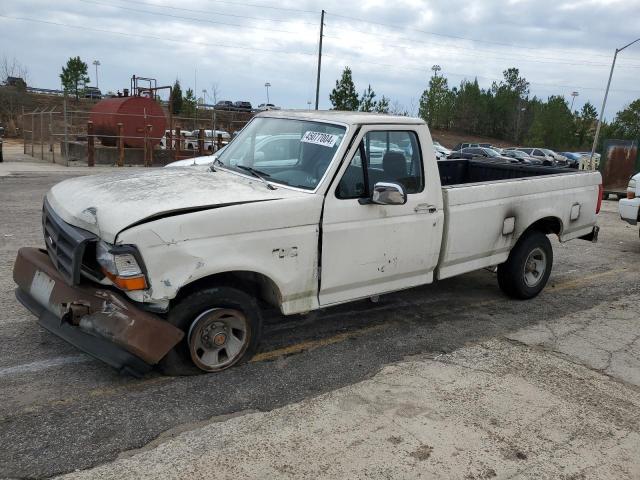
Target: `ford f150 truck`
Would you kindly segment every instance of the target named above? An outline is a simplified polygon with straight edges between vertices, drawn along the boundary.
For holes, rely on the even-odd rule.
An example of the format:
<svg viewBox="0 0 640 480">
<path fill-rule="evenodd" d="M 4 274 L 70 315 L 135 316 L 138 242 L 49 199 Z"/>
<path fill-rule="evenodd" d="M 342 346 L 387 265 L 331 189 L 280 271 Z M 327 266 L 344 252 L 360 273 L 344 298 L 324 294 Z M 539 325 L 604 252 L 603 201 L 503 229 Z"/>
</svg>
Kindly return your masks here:
<svg viewBox="0 0 640 480">
<path fill-rule="evenodd" d="M 436 161 L 429 129 L 421 119 L 361 113 L 271 111 L 258 114 L 209 166 L 112 173 L 68 179 L 54 186 L 43 201 L 42 222 L 46 249 L 20 248 L 14 268 L 17 298 L 38 317 L 41 326 L 122 371 L 140 375 L 157 365 L 168 375 L 219 371 L 250 358 L 257 350 L 262 328 L 261 308 L 271 305 L 290 315 L 425 284 L 486 267 L 497 267 L 498 286 L 511 298 L 534 298 L 544 287 L 551 273 L 553 253 L 548 235 L 555 234 L 562 242 L 577 238 L 595 240 L 600 199 L 600 173 L 463 159 Z M 286 142 L 268 142 L 269 137 Z"/>
</svg>

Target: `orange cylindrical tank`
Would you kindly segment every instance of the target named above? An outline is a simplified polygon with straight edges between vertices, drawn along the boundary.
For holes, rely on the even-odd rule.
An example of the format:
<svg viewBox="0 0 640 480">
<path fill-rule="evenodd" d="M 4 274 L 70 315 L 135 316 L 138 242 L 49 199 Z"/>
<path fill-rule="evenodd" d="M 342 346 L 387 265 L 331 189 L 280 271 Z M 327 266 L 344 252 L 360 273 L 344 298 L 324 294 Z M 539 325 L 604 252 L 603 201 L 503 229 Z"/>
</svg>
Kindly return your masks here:
<svg viewBox="0 0 640 480">
<path fill-rule="evenodd" d="M 163 109 L 156 101 L 148 97 L 132 96 L 125 97 L 108 98 L 97 103 L 91 110 L 90 119 L 93 123 L 95 135 L 101 139 L 103 145 L 115 146 L 117 142 L 118 122 L 123 124 L 124 143 L 126 147 L 132 147 L 143 148 L 145 139 L 145 125 L 151 125 L 150 143 L 157 146 L 165 132 L 167 122 Z"/>
</svg>

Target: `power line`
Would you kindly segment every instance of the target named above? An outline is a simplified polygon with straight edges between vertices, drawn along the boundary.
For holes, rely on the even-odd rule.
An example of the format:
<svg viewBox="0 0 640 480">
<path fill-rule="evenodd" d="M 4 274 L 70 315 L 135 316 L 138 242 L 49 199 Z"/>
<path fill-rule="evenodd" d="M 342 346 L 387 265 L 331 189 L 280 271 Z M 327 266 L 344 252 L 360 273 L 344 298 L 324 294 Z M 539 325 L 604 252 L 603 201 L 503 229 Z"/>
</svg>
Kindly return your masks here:
<svg viewBox="0 0 640 480">
<path fill-rule="evenodd" d="M 475 52 L 472 54 L 476 57 L 479 52 L 484 52 L 501 55 L 506 54 L 503 52 L 478 48 L 471 48 L 454 45 L 447 43 L 440 43 L 436 41 L 423 41 L 412 38 L 407 38 L 408 41 L 425 45 L 430 47 L 434 45 L 448 48 Z M 517 54 L 517 59 L 529 59 L 537 61 L 546 60 L 555 61 L 564 65 L 578 65 L 601 66 L 609 66 L 609 63 L 595 63 L 591 62 L 569 63 L 563 58 L 553 57 L 527 56 L 528 55 Z M 378 38 L 380 37 L 398 39 L 397 35 L 386 35 L 349 28 L 341 28 L 340 31 L 349 31 L 371 36 Z M 390 44 L 384 44 L 388 46 L 412 50 L 413 46 Z M 339 36 L 325 35 L 325 37 L 344 41 L 349 39 L 343 36 Z M 640 68 L 640 65 L 627 65 L 626 68 Z M 502 57 L 502 59 L 508 59 L 508 57 Z M 551 62 L 540 62 L 543 63 L 553 63 Z"/>
<path fill-rule="evenodd" d="M 140 38 L 157 40 L 183 44 L 188 44 L 205 46 L 210 47 L 217 47 L 255 51 L 269 52 L 273 53 L 295 55 L 316 56 L 316 52 L 294 52 L 272 49 L 267 49 L 256 47 L 246 47 L 233 45 L 185 40 L 150 35 L 129 33 L 91 27 L 74 25 L 58 22 L 22 17 L 14 17 L 0 14 L 0 18 L 45 24 L 80 30 L 117 35 L 128 37 Z"/>
<path fill-rule="evenodd" d="M 577 63 L 564 61 L 559 59 L 555 60 L 548 57 L 540 57 L 540 60 L 534 57 L 526 56 L 502 56 L 497 52 L 499 56 L 489 54 L 485 52 L 463 47 L 435 44 L 444 48 L 462 50 L 456 54 L 461 55 L 470 56 L 477 58 L 480 53 L 486 57 L 498 60 L 514 60 L 524 62 L 559 65 L 594 67 L 604 67 L 608 68 L 611 65 L 604 63 L 581 62 Z M 396 48 L 406 50 L 416 50 L 413 47 L 406 45 L 391 44 L 385 43 L 383 48 Z M 338 40 L 345 41 L 344 37 L 338 37 L 325 35 L 325 37 L 334 40 Z M 640 65 L 627 65 L 623 68 L 640 68 Z M 414 41 L 417 43 L 428 45 L 428 42 Z"/>
<path fill-rule="evenodd" d="M 186 8 L 141 1 L 129 0 L 118 0 L 128 4 L 135 4 L 178 11 L 183 11 L 193 13 L 197 13 L 220 16 L 262 21 L 285 23 L 290 23 L 292 22 L 291 18 L 281 19 L 262 17 L 257 17 L 227 13 L 223 13 L 218 11 L 202 10 Z M 316 26 L 317 24 L 306 21 L 300 23 L 304 25 Z"/>
<path fill-rule="evenodd" d="M 531 47 L 527 46 L 474 38 L 460 36 L 456 35 L 439 33 L 417 29 L 400 25 L 372 21 L 354 17 L 328 12 L 326 13 L 335 17 L 358 21 L 364 23 L 381 26 L 388 28 L 404 31 L 408 30 L 418 32 L 423 34 L 437 36 L 459 40 L 496 45 L 529 50 L 537 51 L 540 47 Z M 592 56 L 596 56 L 610 59 L 610 55 L 596 54 L 589 54 Z M 574 52 L 566 51 L 567 55 L 574 55 Z"/>
<path fill-rule="evenodd" d="M 277 10 L 286 11 L 291 11 L 295 12 L 312 14 L 316 15 L 320 12 L 317 11 L 298 9 L 287 7 L 279 7 L 266 5 L 245 3 L 227 0 L 206 0 L 214 3 L 220 3 L 234 5 L 238 6 L 260 8 Z"/>
<path fill-rule="evenodd" d="M 604 90 L 603 87 L 594 87 L 575 85 L 571 85 L 553 84 L 526 80 L 532 85 L 547 86 L 549 87 L 573 89 L 593 90 L 600 91 Z M 373 62 L 367 60 L 362 62 L 371 65 L 399 68 L 398 67 L 409 70 L 419 71 L 425 73 L 431 67 L 406 65 L 401 65 Z M 451 72 L 447 71 L 445 76 L 456 76 L 466 78 L 480 78 L 493 81 L 503 81 L 503 78 L 497 78 L 474 74 Z M 327 54 L 323 54 L 323 57 L 333 58 L 343 60 L 349 60 L 344 57 Z M 610 91 L 637 93 L 638 90 L 620 89 Z M 351 58 L 352 62 L 355 59 Z"/>
<path fill-rule="evenodd" d="M 157 12 L 106 3 L 93 0 L 80 0 L 81 2 L 89 4 L 105 6 L 111 8 L 117 8 L 123 10 L 146 14 L 159 16 L 163 16 L 178 19 L 206 23 L 243 28 L 257 30 L 279 33 L 286 33 L 299 34 L 300 32 L 288 30 L 273 29 L 262 27 L 256 27 L 248 25 L 237 24 L 197 18 L 192 17 L 188 17 L 161 12 Z"/>
</svg>

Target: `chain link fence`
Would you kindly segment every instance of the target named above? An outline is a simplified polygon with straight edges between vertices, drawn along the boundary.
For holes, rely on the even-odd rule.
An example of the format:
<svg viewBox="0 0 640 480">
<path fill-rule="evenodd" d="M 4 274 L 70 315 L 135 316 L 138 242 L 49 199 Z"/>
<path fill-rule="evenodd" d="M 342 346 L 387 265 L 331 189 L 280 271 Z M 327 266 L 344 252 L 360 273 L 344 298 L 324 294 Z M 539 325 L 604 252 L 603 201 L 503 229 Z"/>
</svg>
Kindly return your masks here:
<svg viewBox="0 0 640 480">
<path fill-rule="evenodd" d="M 198 109 L 193 116 L 162 115 L 166 123 L 166 129 L 159 131 L 153 127 L 161 117 L 147 114 L 144 110 L 139 113 L 105 113 L 94 110 L 79 109 L 65 98 L 62 106 L 45 107 L 22 113 L 22 132 L 24 153 L 38 160 L 65 165 L 77 164 L 122 166 L 127 165 L 150 166 L 161 166 L 176 160 L 205 155 L 211 155 L 228 143 L 236 132 L 243 128 L 254 114 L 247 112 L 222 111 L 211 109 Z M 116 128 L 106 131 L 91 120 L 100 115 L 117 116 Z"/>
</svg>

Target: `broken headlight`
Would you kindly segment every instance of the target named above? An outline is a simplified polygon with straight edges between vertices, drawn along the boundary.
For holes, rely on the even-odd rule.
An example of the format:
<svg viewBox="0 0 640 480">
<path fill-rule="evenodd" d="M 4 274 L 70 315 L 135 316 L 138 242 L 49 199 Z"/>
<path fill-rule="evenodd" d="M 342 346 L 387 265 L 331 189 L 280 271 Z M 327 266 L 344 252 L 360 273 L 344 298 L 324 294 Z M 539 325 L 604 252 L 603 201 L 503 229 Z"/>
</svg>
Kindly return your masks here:
<svg viewBox="0 0 640 480">
<path fill-rule="evenodd" d="M 119 288 L 123 290 L 142 290 L 148 287 L 146 276 L 142 268 L 140 257 L 135 247 L 129 246 L 112 246 L 102 241 L 96 246 L 96 259 L 101 268 L 103 273 Z"/>
</svg>

